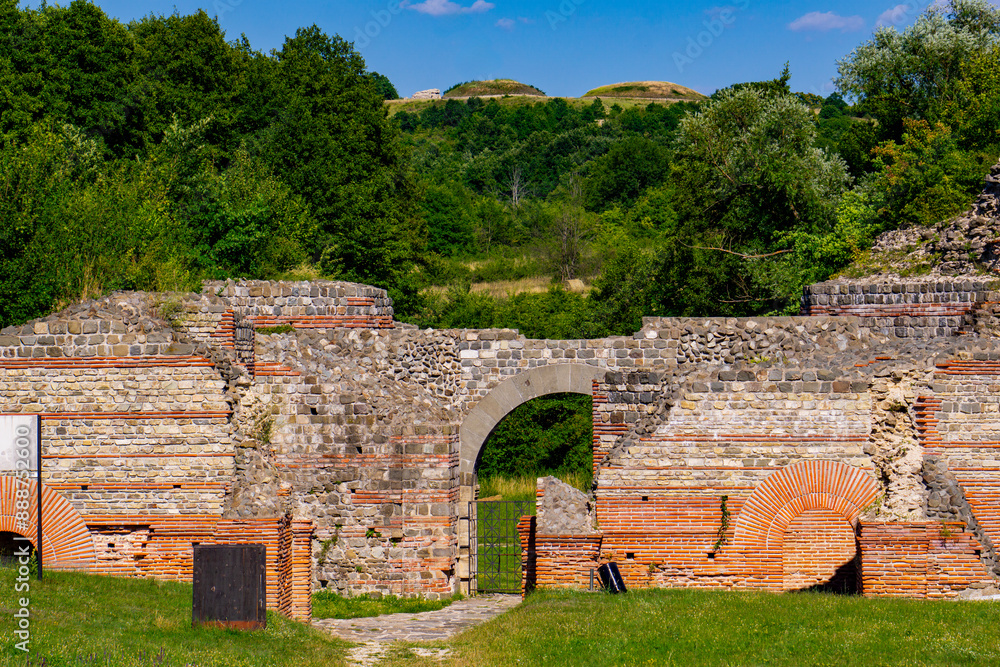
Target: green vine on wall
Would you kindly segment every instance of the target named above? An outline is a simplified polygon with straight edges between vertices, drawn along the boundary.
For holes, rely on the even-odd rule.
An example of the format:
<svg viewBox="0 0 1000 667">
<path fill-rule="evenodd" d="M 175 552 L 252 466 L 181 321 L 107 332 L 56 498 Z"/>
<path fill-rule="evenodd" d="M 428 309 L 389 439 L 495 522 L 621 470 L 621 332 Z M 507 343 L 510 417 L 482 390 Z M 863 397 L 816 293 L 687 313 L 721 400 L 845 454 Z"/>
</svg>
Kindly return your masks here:
<svg viewBox="0 0 1000 667">
<path fill-rule="evenodd" d="M 728 496 L 724 495 L 720 497 L 720 506 L 721 514 L 720 525 L 717 534 L 717 539 L 713 546 L 712 551 L 713 554 L 717 553 L 727 540 L 726 534 L 730 524 L 730 513 L 727 506 Z"/>
</svg>

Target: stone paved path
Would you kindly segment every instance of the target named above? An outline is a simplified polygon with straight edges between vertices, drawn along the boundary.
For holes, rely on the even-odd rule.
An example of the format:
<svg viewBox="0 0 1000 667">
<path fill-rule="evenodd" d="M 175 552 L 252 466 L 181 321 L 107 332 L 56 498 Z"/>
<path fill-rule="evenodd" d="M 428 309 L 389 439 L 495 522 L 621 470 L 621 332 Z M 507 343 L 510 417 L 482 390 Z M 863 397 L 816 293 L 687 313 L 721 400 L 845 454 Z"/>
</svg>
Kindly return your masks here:
<svg viewBox="0 0 1000 667">
<path fill-rule="evenodd" d="M 456 601 L 442 610 L 412 614 L 396 614 L 367 618 L 314 620 L 313 625 L 345 640 L 363 644 L 350 650 L 348 656 L 349 664 L 368 666 L 377 664 L 388 652 L 392 643 L 399 641 L 410 642 L 443 641 L 464 630 L 484 622 L 520 604 L 521 598 L 516 595 L 483 595 Z M 417 649 L 417 653 L 431 657 L 444 658 L 448 653 L 447 649 Z"/>
</svg>

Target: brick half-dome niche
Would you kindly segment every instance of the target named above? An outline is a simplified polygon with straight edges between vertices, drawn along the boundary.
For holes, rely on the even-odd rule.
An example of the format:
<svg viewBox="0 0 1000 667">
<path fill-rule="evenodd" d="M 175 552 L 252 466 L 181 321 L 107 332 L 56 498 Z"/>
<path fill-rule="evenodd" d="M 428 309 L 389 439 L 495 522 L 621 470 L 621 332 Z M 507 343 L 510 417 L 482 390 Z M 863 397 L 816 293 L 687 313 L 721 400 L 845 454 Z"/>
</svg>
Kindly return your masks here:
<svg viewBox="0 0 1000 667">
<path fill-rule="evenodd" d="M 92 537 L 77 510 L 59 493 L 43 485 L 42 490 L 42 521 L 43 543 L 42 547 L 43 567 L 58 569 L 89 569 L 95 564 L 95 553 Z M 16 533 L 28 538 L 34 547 L 36 540 L 37 518 L 37 481 L 29 483 L 30 517 L 27 530 L 15 523 L 15 494 L 18 487 L 24 488 L 24 483 L 11 476 L 0 476 L 0 532 Z"/>
<path fill-rule="evenodd" d="M 756 552 L 763 555 L 781 551 L 785 533 L 794 519 L 805 512 L 818 509 L 828 510 L 840 515 L 854 527 L 862 510 L 873 503 L 878 494 L 878 487 L 870 472 L 834 461 L 813 461 L 796 463 L 769 475 L 763 484 L 756 489 L 744 505 L 737 519 L 733 545 L 735 549 L 748 554 Z"/>
</svg>

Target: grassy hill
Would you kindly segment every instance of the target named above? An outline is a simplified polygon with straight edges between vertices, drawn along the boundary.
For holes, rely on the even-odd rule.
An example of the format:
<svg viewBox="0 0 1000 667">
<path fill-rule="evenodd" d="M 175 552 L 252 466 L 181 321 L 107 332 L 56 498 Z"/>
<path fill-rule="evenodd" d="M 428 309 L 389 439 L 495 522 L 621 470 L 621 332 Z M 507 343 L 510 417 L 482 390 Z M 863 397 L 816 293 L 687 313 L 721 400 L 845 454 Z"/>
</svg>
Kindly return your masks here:
<svg viewBox="0 0 1000 667">
<path fill-rule="evenodd" d="M 535 87 L 510 79 L 494 79 L 496 80 L 474 81 L 457 84 L 445 91 L 443 95 L 446 98 L 456 98 L 513 95 L 536 96 L 544 97 L 545 93 Z"/>
<path fill-rule="evenodd" d="M 669 82 L 643 81 L 619 83 L 596 88 L 585 94 L 583 98 L 615 98 L 661 100 L 696 101 L 706 99 L 704 95 L 682 85 Z"/>
</svg>

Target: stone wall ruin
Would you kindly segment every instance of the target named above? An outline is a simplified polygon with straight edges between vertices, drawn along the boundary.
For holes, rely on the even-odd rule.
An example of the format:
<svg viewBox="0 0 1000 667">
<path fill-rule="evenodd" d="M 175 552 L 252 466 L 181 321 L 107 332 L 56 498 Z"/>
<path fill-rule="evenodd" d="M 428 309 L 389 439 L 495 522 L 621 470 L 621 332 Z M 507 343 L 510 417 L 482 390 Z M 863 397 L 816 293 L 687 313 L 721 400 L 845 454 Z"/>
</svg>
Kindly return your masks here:
<svg viewBox="0 0 1000 667">
<path fill-rule="evenodd" d="M 575 391 L 593 395 L 595 485 L 589 502 L 598 528 L 535 530 L 535 575 L 541 585 L 586 585 L 590 564 L 614 557 L 631 585 L 785 589 L 826 585 L 849 564 L 850 534 L 857 537 L 853 573 L 863 592 L 951 596 L 990 589 L 998 572 L 1000 529 L 1000 348 L 992 334 L 992 283 L 932 282 L 815 286 L 806 293 L 808 317 L 738 319 L 647 318 L 635 336 L 575 341 L 528 340 L 513 330 L 424 331 L 394 321 L 391 302 L 380 289 L 343 283 L 208 283 L 200 294 L 118 293 L 0 333 L 0 412 L 41 414 L 44 440 L 44 487 L 68 508 L 46 532 L 66 549 L 42 554 L 48 564 L 130 576 L 190 579 L 192 542 L 268 543 L 274 607 L 307 618 L 309 591 L 325 587 L 344 593 L 447 596 L 470 585 L 467 510 L 476 493 L 475 462 L 492 426 L 519 404 L 550 392 Z M 900 579 L 886 562 L 916 553 L 924 564 Z M 827 309 L 860 298 L 865 308 L 850 311 Z"/>
</svg>

